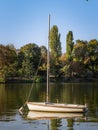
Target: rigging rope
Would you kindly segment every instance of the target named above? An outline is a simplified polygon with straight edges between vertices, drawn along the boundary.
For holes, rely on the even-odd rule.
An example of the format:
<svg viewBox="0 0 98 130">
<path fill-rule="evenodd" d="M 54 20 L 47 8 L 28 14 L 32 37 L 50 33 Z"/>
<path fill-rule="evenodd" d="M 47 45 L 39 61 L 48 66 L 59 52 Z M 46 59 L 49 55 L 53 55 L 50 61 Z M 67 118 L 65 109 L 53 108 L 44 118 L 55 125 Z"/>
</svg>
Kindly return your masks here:
<svg viewBox="0 0 98 130">
<path fill-rule="evenodd" d="M 34 85 L 34 83 L 33 84 L 29 92 L 27 99 L 23 105 L 19 110 L 21 113 L 23 112 L 21 112 L 24 106 L 25 106 L 29 99 Z M 34 82 L 36 78 L 36 77 L 38 73 L 38 69 L 42 59 L 42 56 L 41 56 L 39 61 L 37 69 L 34 77 Z"/>
<path fill-rule="evenodd" d="M 38 69 L 41 62 L 42 57 L 41 56 L 39 63 L 34 77 L 34 82 L 36 78 L 36 77 L 38 73 Z M 29 99 L 34 85 L 34 83 L 31 88 L 28 96 L 26 101 L 27 103 Z"/>
</svg>

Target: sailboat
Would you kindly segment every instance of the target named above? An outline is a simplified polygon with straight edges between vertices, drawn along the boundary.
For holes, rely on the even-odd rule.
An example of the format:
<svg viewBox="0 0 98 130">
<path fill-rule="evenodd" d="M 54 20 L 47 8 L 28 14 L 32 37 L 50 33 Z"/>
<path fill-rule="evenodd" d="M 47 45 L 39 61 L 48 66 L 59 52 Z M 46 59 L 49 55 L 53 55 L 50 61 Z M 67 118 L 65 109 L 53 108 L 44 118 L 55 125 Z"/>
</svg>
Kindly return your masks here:
<svg viewBox="0 0 98 130">
<path fill-rule="evenodd" d="M 48 101 L 48 95 L 49 91 L 48 93 L 49 89 L 49 46 L 50 38 L 48 35 L 48 43 L 47 58 L 47 94 L 46 98 L 47 96 L 46 102 L 28 102 L 27 100 L 26 104 L 29 110 L 29 111 L 33 111 L 46 112 L 61 113 L 81 113 L 85 112 L 86 108 L 87 108 L 86 105 L 74 104 L 69 104 L 63 103 L 65 104 L 61 103 L 53 103 Z M 50 34 L 50 14 L 49 16 L 49 36 Z"/>
</svg>

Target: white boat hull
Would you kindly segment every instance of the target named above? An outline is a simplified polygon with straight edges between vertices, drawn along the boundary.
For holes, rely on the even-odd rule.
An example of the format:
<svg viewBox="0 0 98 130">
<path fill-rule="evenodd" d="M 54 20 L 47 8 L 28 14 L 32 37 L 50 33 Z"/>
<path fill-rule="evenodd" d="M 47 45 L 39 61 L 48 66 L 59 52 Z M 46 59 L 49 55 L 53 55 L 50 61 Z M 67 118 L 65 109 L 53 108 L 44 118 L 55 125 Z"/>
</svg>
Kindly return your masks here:
<svg viewBox="0 0 98 130">
<path fill-rule="evenodd" d="M 49 112 L 56 112 L 65 113 L 63 112 L 70 113 L 78 113 L 85 112 L 83 111 L 87 108 L 86 107 L 85 105 L 69 104 L 65 104 L 55 103 L 51 103 L 37 102 L 39 103 L 35 102 L 27 102 L 27 106 L 30 111 L 34 111 Z"/>
</svg>

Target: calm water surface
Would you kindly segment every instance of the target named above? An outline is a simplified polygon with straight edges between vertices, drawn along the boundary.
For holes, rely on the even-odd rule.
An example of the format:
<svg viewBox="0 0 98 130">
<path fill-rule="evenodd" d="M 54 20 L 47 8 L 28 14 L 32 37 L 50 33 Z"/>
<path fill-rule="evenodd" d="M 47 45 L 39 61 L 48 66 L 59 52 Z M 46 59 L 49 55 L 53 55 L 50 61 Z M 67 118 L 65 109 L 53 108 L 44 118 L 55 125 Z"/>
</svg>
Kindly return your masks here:
<svg viewBox="0 0 98 130">
<path fill-rule="evenodd" d="M 5 84 L 0 84 L 0 130 L 97 130 L 98 128 L 98 83 L 60 83 L 54 84 L 56 83 L 50 84 L 50 101 L 52 102 L 71 103 L 84 104 L 86 103 L 87 104 L 89 109 L 88 113 L 85 114 L 87 115 L 82 115 L 79 117 L 74 117 L 64 118 L 58 119 L 60 118 L 52 119 L 43 119 L 35 120 L 27 119 L 27 115 L 26 114 L 22 115 L 18 111 L 21 106 L 23 106 L 23 105 L 27 99 L 29 93 L 32 86 L 32 89 L 32 90 L 30 98 L 31 101 L 45 101 L 46 95 L 46 84 L 41 84 L 37 83 L 37 84 L 9 84 L 3 85 Z"/>
</svg>

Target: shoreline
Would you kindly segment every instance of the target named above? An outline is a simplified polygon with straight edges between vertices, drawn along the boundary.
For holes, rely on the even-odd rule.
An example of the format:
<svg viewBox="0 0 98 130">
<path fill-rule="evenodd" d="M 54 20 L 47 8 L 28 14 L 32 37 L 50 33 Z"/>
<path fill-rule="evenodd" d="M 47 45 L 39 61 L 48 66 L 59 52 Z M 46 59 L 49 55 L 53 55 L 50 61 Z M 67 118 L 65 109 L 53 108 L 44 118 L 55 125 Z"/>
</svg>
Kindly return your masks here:
<svg viewBox="0 0 98 130">
<path fill-rule="evenodd" d="M 54 82 L 53 83 L 57 82 L 70 83 L 78 83 L 82 82 L 80 83 L 85 82 L 98 82 L 98 78 L 73 78 L 75 77 L 71 78 L 70 77 L 68 78 L 62 78 L 56 79 L 54 78 L 50 78 L 50 82 Z M 38 82 L 31 79 L 23 78 L 11 78 L 4 80 L 5 79 L 1 80 L 0 79 L 0 84 L 14 83 L 43 83 L 47 81 L 45 80 L 38 81 Z"/>
</svg>

